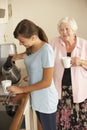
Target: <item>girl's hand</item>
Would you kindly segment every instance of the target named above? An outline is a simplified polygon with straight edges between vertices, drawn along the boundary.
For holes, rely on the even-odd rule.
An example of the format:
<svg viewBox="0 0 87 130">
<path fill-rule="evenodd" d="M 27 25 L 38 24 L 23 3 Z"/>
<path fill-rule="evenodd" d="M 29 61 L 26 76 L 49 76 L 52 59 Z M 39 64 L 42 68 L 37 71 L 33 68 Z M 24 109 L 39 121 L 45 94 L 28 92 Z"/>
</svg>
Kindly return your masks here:
<svg viewBox="0 0 87 130">
<path fill-rule="evenodd" d="M 16 61 L 18 59 L 18 55 L 17 54 L 13 55 L 12 60 L 12 61 Z"/>
<path fill-rule="evenodd" d="M 14 86 L 10 86 L 6 88 L 8 92 L 11 92 L 13 94 L 19 94 L 23 93 L 23 88 L 21 87 Z"/>
<path fill-rule="evenodd" d="M 24 51 L 23 53 L 15 54 L 10 56 L 14 56 L 12 57 L 12 61 L 21 60 L 19 59 L 24 59 L 24 58 L 26 54 Z"/>
<path fill-rule="evenodd" d="M 28 82 L 28 76 L 26 76 L 22 79 L 26 82 Z"/>
<path fill-rule="evenodd" d="M 12 56 L 12 61 L 16 61 L 18 58 L 18 54 L 11 54 L 8 56 Z"/>
</svg>

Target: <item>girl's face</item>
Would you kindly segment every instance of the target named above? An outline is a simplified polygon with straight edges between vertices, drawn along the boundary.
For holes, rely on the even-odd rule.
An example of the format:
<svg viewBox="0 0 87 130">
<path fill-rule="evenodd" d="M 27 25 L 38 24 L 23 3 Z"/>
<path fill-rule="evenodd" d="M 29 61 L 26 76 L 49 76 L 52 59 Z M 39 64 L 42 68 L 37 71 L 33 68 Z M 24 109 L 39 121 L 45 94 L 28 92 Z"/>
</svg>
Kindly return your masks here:
<svg viewBox="0 0 87 130">
<path fill-rule="evenodd" d="M 75 37 L 75 33 L 70 26 L 71 25 L 65 24 L 67 23 L 63 23 L 60 25 L 59 32 L 60 34 L 62 39 L 65 41 L 69 41 L 74 35 Z"/>
<path fill-rule="evenodd" d="M 27 48 L 31 47 L 32 45 L 33 47 L 33 37 L 32 39 L 33 36 L 30 37 L 32 38 L 26 38 L 20 35 L 16 38 L 19 40 L 20 44 L 21 45 L 25 46 Z"/>
</svg>

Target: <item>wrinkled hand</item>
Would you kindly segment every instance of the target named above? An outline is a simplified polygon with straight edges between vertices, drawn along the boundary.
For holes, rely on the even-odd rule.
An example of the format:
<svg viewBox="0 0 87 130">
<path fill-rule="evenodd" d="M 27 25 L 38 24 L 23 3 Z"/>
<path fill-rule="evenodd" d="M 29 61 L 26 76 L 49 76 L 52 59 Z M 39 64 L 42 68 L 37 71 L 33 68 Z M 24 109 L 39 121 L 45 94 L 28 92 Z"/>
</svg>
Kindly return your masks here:
<svg viewBox="0 0 87 130">
<path fill-rule="evenodd" d="M 71 62 L 72 66 L 80 66 L 81 64 L 81 59 L 78 57 L 72 57 Z"/>
</svg>

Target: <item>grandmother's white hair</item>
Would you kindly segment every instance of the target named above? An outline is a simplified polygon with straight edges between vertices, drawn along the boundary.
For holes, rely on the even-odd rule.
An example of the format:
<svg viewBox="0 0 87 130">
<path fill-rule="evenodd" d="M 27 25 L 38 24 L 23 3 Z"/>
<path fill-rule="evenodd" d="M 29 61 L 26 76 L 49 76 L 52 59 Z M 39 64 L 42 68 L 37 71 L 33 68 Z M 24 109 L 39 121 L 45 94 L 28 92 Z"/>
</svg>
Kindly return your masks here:
<svg viewBox="0 0 87 130">
<path fill-rule="evenodd" d="M 74 18 L 70 17 L 66 17 L 64 18 L 63 18 L 59 21 L 58 26 L 58 30 L 59 30 L 61 23 L 68 23 L 66 24 L 70 25 L 71 28 L 75 31 L 77 31 L 78 27 L 76 22 Z"/>
</svg>

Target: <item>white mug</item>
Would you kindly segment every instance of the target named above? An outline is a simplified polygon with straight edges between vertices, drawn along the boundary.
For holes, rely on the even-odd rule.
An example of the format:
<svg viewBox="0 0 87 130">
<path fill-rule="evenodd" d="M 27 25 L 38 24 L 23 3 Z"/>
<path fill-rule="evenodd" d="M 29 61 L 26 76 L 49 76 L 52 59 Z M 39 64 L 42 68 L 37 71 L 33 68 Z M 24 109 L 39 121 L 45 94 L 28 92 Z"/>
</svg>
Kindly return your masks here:
<svg viewBox="0 0 87 130">
<path fill-rule="evenodd" d="M 62 56 L 62 60 L 64 68 L 70 68 L 71 66 L 71 57 L 67 56 L 63 57 Z"/>
<path fill-rule="evenodd" d="M 10 80 L 2 80 L 1 83 L 3 90 L 5 94 L 9 94 L 9 93 L 6 89 L 7 87 L 12 85 L 12 81 Z"/>
</svg>

